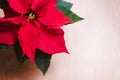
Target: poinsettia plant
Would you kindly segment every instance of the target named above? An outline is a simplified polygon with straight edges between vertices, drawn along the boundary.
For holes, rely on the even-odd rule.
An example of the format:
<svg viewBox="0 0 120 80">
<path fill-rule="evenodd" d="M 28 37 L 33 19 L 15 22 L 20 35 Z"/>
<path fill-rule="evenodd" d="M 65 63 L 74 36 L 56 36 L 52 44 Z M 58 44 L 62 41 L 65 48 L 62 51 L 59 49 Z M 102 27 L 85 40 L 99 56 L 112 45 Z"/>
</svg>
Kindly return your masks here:
<svg viewBox="0 0 120 80">
<path fill-rule="evenodd" d="M 5 50 L 11 47 L 14 49 L 16 56 L 19 62 L 19 63 L 23 64 L 25 60 L 29 59 L 36 64 L 41 71 L 45 74 L 49 67 L 51 58 L 53 54 L 60 53 L 62 52 L 69 53 L 67 49 L 66 49 L 64 37 L 64 32 L 61 27 L 64 25 L 76 22 L 83 19 L 71 11 L 72 6 L 73 4 L 72 3 L 61 0 L 0 0 L 0 8 L 2 8 L 4 12 L 5 17 L 3 19 L 1 16 L 0 21 L 0 50 Z"/>
</svg>

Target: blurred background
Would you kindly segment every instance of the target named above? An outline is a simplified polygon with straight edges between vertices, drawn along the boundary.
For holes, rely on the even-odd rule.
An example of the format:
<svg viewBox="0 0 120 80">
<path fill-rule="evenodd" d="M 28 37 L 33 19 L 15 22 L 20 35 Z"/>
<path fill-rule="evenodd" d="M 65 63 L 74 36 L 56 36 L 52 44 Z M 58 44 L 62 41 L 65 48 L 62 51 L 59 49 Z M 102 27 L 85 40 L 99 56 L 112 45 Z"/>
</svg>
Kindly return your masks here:
<svg viewBox="0 0 120 80">
<path fill-rule="evenodd" d="M 70 0 L 65 0 L 74 3 L 72 10 L 82 17 L 86 18 L 85 19 L 85 20 L 70 25 L 64 26 L 66 45 L 71 54 L 70 55 L 66 54 L 58 54 L 53 56 L 52 62 L 50 67 L 46 75 L 44 77 L 41 73 L 33 63 L 27 62 L 22 66 L 18 65 L 15 57 L 12 50 L 9 50 L 5 52 L 0 52 L 0 59 L 3 59 L 3 60 L 0 61 L 0 80 L 120 80 L 120 7 L 120 0 Z M 10 55 L 4 58 L 3 58 L 9 51 Z M 12 60 L 11 61 L 4 63 L 4 59 L 8 60 Z M 1 10 L 0 16 L 4 16 Z M 7 65 L 8 65 L 7 68 L 3 67 Z M 9 57 L 12 55 L 13 59 Z M 1 64 L 5 63 L 4 64 L 4 65 Z M 31 66 L 29 67 L 26 66 Z"/>
</svg>

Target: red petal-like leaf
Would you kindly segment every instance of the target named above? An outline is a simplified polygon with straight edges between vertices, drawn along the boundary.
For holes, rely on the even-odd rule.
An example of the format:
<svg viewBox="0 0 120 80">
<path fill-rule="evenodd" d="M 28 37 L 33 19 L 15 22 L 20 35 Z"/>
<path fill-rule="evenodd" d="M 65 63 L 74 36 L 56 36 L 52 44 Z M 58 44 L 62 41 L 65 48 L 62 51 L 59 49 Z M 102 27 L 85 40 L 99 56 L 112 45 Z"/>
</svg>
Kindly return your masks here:
<svg viewBox="0 0 120 80">
<path fill-rule="evenodd" d="M 42 8 L 45 4 L 51 1 L 52 0 L 33 0 L 33 2 L 31 8 L 33 11 L 37 10 L 38 8 Z"/>
<path fill-rule="evenodd" d="M 34 0 L 19 0 L 21 4 L 22 4 L 26 11 L 30 11 L 31 9 L 32 4 Z"/>
<path fill-rule="evenodd" d="M 15 17 L 21 15 L 15 11 L 8 6 L 4 6 L 3 9 L 5 17 L 6 18 L 10 18 Z"/>
<path fill-rule="evenodd" d="M 60 11 L 56 8 L 56 0 L 50 0 L 49 3 L 48 3 L 45 5 L 43 5 L 44 8 L 44 6 L 47 8 L 43 10 L 46 11 L 45 10 L 47 11 L 44 13 L 39 12 L 39 11 L 43 11 L 42 10 L 38 10 L 38 14 L 39 13 L 38 17 L 39 15 L 44 14 L 44 15 L 39 17 L 39 21 L 45 25 L 49 25 L 55 28 L 61 27 L 62 26 L 66 24 L 71 22 L 73 20 L 71 20 L 67 17 Z M 40 9 L 41 9 L 41 8 L 40 7 Z"/>
<path fill-rule="evenodd" d="M 62 52 L 64 52 L 68 53 L 68 52 L 65 45 L 64 37 L 64 33 L 62 29 L 61 28 L 53 29 L 48 29 L 46 26 L 42 25 L 41 24 L 39 31 L 39 41 L 38 39 L 37 47 L 44 52 L 48 53 L 49 54 L 54 54 Z"/>
<path fill-rule="evenodd" d="M 13 24 L 9 21 L 7 21 L 4 19 L 0 19 L 0 44 L 2 44 L 9 45 L 9 46 L 13 45 L 18 41 L 17 37 L 17 33 L 20 26 L 18 25 Z"/>
<path fill-rule="evenodd" d="M 22 1 L 24 0 L 7 0 L 11 8 L 19 13 L 23 13 L 22 14 L 27 12 L 25 8 L 23 8 L 27 5 L 25 3 L 24 5 L 20 2 L 24 2 L 24 4 L 26 0 Z"/>
<path fill-rule="evenodd" d="M 35 53 L 37 41 L 38 39 L 38 32 L 36 27 L 31 23 L 26 23 L 25 25 L 21 27 L 18 33 L 18 37 L 20 44 L 22 48 L 23 53 L 27 55 L 31 60 L 33 63 L 34 59 Z"/>
<path fill-rule="evenodd" d="M 5 32 L 0 32 L 0 38 L 1 36 L 0 43 L 1 44 L 12 46 L 13 45 L 18 41 L 17 36 L 17 31 L 19 30 L 13 30 Z"/>
</svg>

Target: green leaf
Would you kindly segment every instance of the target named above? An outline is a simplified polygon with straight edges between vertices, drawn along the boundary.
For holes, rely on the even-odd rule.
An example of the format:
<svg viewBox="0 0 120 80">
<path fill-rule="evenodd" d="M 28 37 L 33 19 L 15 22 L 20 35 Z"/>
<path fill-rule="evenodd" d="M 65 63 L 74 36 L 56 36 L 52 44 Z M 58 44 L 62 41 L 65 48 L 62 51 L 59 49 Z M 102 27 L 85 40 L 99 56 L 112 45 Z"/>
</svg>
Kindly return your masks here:
<svg viewBox="0 0 120 80">
<path fill-rule="evenodd" d="M 70 10 L 62 6 L 58 6 L 58 9 L 62 11 L 65 15 L 74 21 L 73 23 L 84 19 L 85 18 L 80 17 L 76 14 Z"/>
<path fill-rule="evenodd" d="M 72 3 L 61 0 L 57 0 L 57 6 L 62 6 L 68 9 L 71 9 L 73 5 Z"/>
<path fill-rule="evenodd" d="M 37 49 L 36 51 L 35 62 L 37 66 L 42 72 L 44 74 L 44 76 L 47 71 L 50 65 L 50 62 L 52 55 L 48 54 Z"/>
<path fill-rule="evenodd" d="M 10 47 L 9 46 L 5 45 L 0 45 L 0 50 L 6 50 Z"/>
<path fill-rule="evenodd" d="M 1 8 L 6 5 L 8 5 L 8 4 L 7 0 L 0 0 L 0 8 Z"/>
<path fill-rule="evenodd" d="M 16 44 L 13 49 L 14 49 L 16 56 L 17 59 L 20 64 L 23 64 L 25 61 L 26 60 L 28 59 L 27 56 L 23 56 L 22 54 L 22 50 L 19 44 Z"/>
</svg>

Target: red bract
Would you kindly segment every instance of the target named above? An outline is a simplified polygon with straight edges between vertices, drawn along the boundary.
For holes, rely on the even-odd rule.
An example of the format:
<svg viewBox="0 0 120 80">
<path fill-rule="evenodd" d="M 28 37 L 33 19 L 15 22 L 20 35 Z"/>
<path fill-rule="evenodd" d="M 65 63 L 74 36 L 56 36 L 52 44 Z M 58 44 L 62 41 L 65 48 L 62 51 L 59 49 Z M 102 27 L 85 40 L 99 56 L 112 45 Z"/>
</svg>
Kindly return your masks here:
<svg viewBox="0 0 120 80">
<path fill-rule="evenodd" d="M 7 0 L 9 4 L 9 6 L 5 6 L 3 9 L 5 14 L 5 17 L 4 18 L 0 18 L 0 35 L 1 39 L 0 40 L 0 44 L 5 44 L 10 46 L 13 45 L 19 41 L 20 44 L 22 48 L 23 54 L 23 55 L 27 55 L 33 62 L 34 60 L 34 59 L 36 48 L 37 48 L 49 54 L 53 54 L 63 52 L 68 52 L 65 46 L 64 37 L 64 33 L 62 29 L 60 27 L 72 21 L 68 18 L 61 12 L 56 8 L 56 0 Z"/>
</svg>

